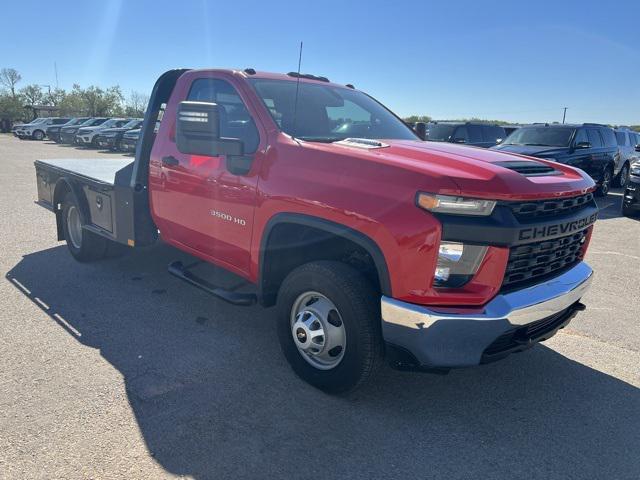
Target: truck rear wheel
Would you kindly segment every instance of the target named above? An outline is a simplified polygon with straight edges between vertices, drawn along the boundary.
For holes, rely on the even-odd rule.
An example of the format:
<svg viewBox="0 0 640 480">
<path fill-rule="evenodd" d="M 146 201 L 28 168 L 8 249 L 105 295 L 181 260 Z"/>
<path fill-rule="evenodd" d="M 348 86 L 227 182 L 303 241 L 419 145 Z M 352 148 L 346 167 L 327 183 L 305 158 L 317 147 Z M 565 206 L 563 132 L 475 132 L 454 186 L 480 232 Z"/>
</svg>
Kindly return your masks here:
<svg viewBox="0 0 640 480">
<path fill-rule="evenodd" d="M 80 213 L 80 209 L 73 194 L 68 193 L 64 199 L 62 211 L 62 221 L 65 238 L 69 250 L 74 258 L 81 262 L 88 262 L 100 259 L 105 257 L 107 253 L 108 239 L 82 228 L 82 221 Z"/>
<path fill-rule="evenodd" d="M 356 270 L 342 263 L 330 261 L 319 261 L 303 265 L 294 270 L 287 276 L 282 284 L 278 298 L 278 335 L 283 353 L 296 374 L 311 385 L 330 393 L 344 393 L 359 387 L 371 378 L 381 364 L 383 352 L 381 330 L 379 295 L 368 281 Z"/>
</svg>

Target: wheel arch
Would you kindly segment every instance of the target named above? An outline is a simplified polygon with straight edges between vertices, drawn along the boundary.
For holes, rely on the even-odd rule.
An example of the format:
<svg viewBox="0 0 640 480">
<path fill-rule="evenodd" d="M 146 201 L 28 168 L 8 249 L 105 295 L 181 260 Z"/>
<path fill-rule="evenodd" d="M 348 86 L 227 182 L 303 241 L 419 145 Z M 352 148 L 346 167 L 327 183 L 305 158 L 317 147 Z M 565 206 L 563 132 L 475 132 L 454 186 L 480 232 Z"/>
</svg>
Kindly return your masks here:
<svg viewBox="0 0 640 480">
<path fill-rule="evenodd" d="M 68 177 L 61 177 L 56 183 L 54 189 L 52 205 L 56 216 L 57 236 L 58 240 L 65 240 L 64 234 L 62 214 L 62 204 L 66 195 L 70 192 L 79 208 L 80 215 L 83 226 L 88 224 L 90 219 L 89 208 L 85 195 L 80 187 Z"/>
<path fill-rule="evenodd" d="M 352 245 L 369 256 L 374 267 L 377 285 L 382 294 L 389 296 L 392 294 L 389 272 L 385 257 L 377 243 L 369 236 L 348 226 L 318 217 L 295 213 L 279 213 L 272 217 L 267 223 L 264 229 L 260 244 L 258 286 L 260 303 L 267 307 L 275 304 L 280 283 L 291 270 L 306 262 L 324 258 L 323 252 L 309 248 L 330 244 L 335 245 L 332 241 L 337 240 L 341 248 Z M 323 237 L 314 241 L 299 237 L 278 235 L 278 233 L 291 233 L 289 229 L 308 232 L 320 232 Z M 305 253 L 301 254 L 302 261 L 297 261 L 289 255 L 283 256 L 286 260 L 282 261 L 282 254 L 290 249 Z M 273 255 L 278 255 L 278 260 L 274 259 Z"/>
</svg>

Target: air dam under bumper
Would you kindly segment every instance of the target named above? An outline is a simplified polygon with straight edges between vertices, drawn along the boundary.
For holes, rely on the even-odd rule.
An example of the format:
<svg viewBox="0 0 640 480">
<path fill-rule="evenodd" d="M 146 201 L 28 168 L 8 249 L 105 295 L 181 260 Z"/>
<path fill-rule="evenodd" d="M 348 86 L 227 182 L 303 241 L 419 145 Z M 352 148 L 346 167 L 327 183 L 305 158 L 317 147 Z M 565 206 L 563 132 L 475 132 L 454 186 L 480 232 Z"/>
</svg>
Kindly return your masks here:
<svg viewBox="0 0 640 480">
<path fill-rule="evenodd" d="M 500 294 L 480 309 L 471 308 L 466 311 L 462 309 L 427 307 L 408 303 L 384 296 L 381 300 L 383 339 L 391 346 L 397 361 L 395 366 L 410 368 L 450 368 L 474 366 L 525 348 L 552 335 L 571 320 L 576 312 L 584 308 L 579 301 L 591 284 L 593 271 L 586 263 L 582 262 L 566 272 L 542 283 L 504 294 Z"/>
</svg>

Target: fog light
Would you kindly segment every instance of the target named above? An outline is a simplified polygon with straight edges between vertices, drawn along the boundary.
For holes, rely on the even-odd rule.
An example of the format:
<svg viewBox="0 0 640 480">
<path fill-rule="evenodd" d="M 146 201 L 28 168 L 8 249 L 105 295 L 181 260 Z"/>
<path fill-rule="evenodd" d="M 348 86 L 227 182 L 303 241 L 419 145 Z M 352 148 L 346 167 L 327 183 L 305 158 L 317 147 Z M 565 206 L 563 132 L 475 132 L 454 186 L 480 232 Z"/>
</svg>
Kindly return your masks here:
<svg viewBox="0 0 640 480">
<path fill-rule="evenodd" d="M 477 271 L 487 251 L 487 246 L 467 245 L 456 242 L 441 242 L 439 249 L 437 263 L 434 274 L 434 286 L 438 287 L 453 288 L 458 288 L 469 282 L 473 276 Z"/>
</svg>

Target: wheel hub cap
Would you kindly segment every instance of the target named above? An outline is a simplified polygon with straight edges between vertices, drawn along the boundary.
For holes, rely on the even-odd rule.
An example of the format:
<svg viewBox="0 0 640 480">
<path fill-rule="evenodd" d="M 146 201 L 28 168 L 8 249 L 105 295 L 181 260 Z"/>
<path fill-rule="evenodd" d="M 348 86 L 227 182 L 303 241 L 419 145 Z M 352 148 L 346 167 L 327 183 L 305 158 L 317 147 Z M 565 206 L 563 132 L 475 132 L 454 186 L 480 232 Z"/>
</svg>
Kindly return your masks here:
<svg viewBox="0 0 640 480">
<path fill-rule="evenodd" d="M 323 295 L 316 292 L 308 292 L 299 296 L 294 303 L 291 313 L 291 329 L 293 340 L 301 355 L 307 362 L 316 368 L 323 370 L 328 370 L 338 365 L 343 358 L 346 346 L 346 332 L 341 317 L 333 302 Z"/>
</svg>

